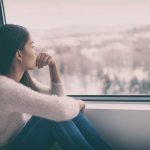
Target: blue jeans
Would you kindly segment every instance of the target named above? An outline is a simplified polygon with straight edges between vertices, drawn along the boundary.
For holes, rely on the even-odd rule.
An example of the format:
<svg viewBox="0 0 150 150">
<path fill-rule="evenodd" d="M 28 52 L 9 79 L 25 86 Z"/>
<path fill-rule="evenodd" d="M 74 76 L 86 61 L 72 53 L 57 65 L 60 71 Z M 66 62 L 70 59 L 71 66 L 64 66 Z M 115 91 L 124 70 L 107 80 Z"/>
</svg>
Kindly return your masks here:
<svg viewBox="0 0 150 150">
<path fill-rule="evenodd" d="M 86 117 L 83 112 L 80 112 L 74 119 L 66 121 L 57 122 L 43 118 L 35 116 L 32 116 L 31 118 L 20 132 L 8 146 L 7 150 L 50 150 L 54 142 L 58 143 L 62 149 L 67 150 L 110 150 L 109 146 L 104 142 L 100 136 Z"/>
</svg>

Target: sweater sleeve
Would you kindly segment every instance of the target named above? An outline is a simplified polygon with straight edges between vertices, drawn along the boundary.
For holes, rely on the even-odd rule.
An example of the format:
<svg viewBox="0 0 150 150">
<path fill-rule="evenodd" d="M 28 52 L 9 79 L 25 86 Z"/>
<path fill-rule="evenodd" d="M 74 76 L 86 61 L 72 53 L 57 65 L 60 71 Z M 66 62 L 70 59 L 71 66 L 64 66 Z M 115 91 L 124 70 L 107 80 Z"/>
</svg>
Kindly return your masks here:
<svg viewBox="0 0 150 150">
<path fill-rule="evenodd" d="M 33 115 L 38 116 L 49 119 L 49 120 L 60 121 L 68 120 L 73 118 L 80 112 L 78 102 L 74 99 L 70 97 L 66 96 L 59 97 L 55 95 L 50 95 L 39 93 L 36 91 L 32 90 L 32 89 L 25 86 L 20 83 L 18 83 L 11 79 L 6 79 L 9 81 L 5 83 L 4 82 L 2 86 L 1 84 L 3 94 L 1 94 L 0 103 L 0 107 L 1 107 L 7 111 L 14 112 L 18 112 L 27 113 Z"/>
<path fill-rule="evenodd" d="M 51 84 L 50 87 L 41 83 L 34 77 L 32 77 L 32 80 L 40 93 L 50 94 L 51 95 L 64 96 L 65 94 L 65 90 L 63 81 L 59 82 L 60 83 L 52 82 L 51 80 Z"/>
</svg>

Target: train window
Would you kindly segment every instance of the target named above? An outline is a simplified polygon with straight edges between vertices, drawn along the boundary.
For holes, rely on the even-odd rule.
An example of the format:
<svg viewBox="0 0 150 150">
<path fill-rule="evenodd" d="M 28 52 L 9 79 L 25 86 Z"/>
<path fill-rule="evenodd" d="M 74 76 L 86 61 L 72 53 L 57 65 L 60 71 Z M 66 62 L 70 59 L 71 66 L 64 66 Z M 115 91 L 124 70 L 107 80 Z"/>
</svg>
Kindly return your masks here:
<svg viewBox="0 0 150 150">
<path fill-rule="evenodd" d="M 5 0 L 4 3 L 6 18 L 7 23 L 11 23 L 23 25 L 29 29 L 35 42 L 35 46 L 40 50 L 45 51 L 54 57 L 58 63 L 59 70 L 65 84 L 67 94 L 80 95 L 100 95 L 102 94 L 107 95 L 111 94 L 128 95 L 150 94 L 150 35 L 150 8 L 149 10 L 150 1 L 144 0 L 73 0 L 75 1 L 67 0 L 20 0 Z M 46 84 L 48 84 L 50 79 L 49 78 L 48 68 L 45 67 L 40 70 L 34 70 L 33 74 L 37 79 Z"/>
</svg>

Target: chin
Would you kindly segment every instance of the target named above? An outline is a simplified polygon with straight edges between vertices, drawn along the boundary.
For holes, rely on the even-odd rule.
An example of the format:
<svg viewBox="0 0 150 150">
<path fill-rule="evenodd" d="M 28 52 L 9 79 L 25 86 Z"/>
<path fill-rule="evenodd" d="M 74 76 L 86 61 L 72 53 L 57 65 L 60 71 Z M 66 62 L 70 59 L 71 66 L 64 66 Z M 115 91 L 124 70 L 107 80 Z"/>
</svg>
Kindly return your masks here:
<svg viewBox="0 0 150 150">
<path fill-rule="evenodd" d="M 36 66 L 32 66 L 27 68 L 29 69 L 27 70 L 32 70 L 36 69 Z"/>
</svg>

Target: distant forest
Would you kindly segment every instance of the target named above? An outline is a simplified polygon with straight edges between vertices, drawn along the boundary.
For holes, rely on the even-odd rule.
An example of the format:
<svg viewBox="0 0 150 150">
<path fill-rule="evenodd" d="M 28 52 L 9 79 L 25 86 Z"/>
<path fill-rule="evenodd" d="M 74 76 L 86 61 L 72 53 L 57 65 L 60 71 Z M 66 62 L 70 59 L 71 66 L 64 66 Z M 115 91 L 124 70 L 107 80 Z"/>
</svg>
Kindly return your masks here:
<svg viewBox="0 0 150 150">
<path fill-rule="evenodd" d="M 113 31 L 94 33 L 74 33 L 51 36 L 50 31 L 41 32 L 33 31 L 33 35 L 36 37 L 37 43 L 37 47 L 55 57 L 57 61 L 61 75 L 65 84 L 66 92 L 68 94 L 119 94 L 123 95 L 136 94 L 150 94 L 150 25 L 146 25 L 148 26 L 134 28 L 117 32 Z M 44 73 L 47 68 L 45 68 L 40 71 L 35 69 L 33 72 L 34 76 L 42 82 L 49 85 L 49 76 L 48 72 Z"/>
</svg>

